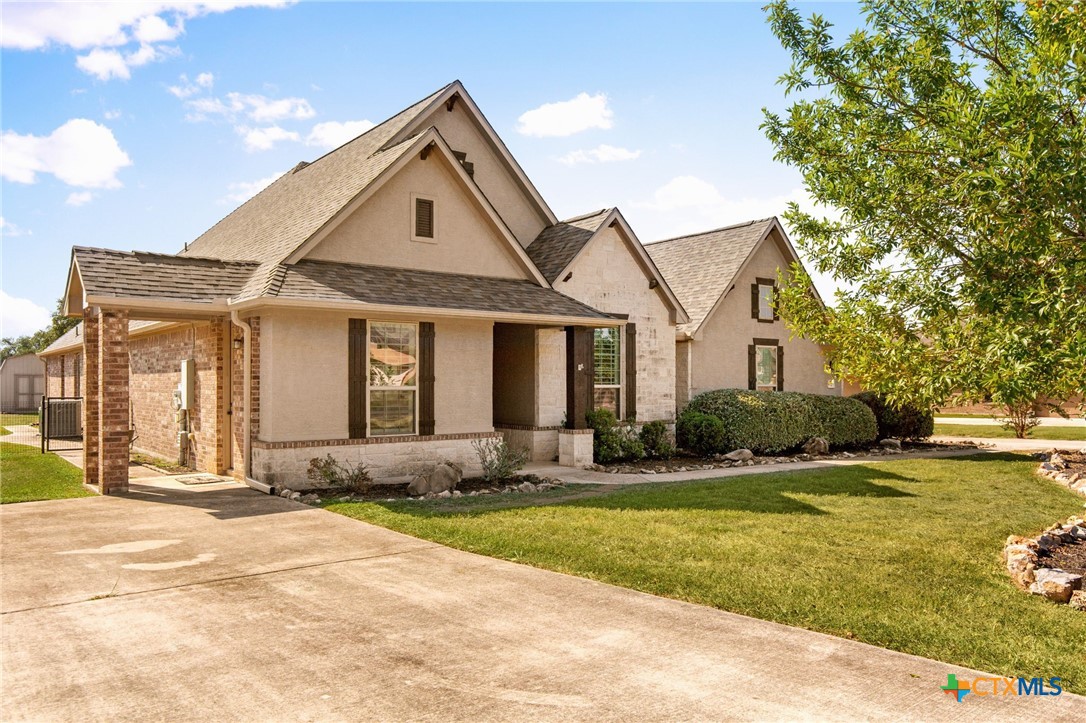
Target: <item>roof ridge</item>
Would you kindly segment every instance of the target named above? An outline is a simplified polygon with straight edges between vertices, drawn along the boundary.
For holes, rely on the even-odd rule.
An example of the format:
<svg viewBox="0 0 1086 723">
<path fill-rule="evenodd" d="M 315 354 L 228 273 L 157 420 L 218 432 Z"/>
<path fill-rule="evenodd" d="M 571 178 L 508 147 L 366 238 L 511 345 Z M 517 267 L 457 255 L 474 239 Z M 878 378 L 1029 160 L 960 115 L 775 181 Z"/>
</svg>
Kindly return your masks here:
<svg viewBox="0 0 1086 723">
<path fill-rule="evenodd" d="M 94 247 L 78 245 L 73 245 L 73 251 L 105 252 L 112 254 L 130 256 L 152 256 L 177 261 L 208 261 L 223 264 L 254 265 L 259 266 L 261 262 L 250 260 L 232 260 L 206 256 L 185 256 L 163 252 L 132 250 L 128 251 L 101 247 Z"/>
<path fill-rule="evenodd" d="M 776 220 L 776 216 L 769 217 L 747 221 L 709 230 L 687 234 L 649 242 L 643 245 L 649 246 L 702 236 L 743 227 L 750 226 L 760 223 Z"/>
<path fill-rule="evenodd" d="M 608 213 L 615 208 L 613 207 L 607 207 L 595 211 L 561 220 L 557 223 L 570 223 L 576 221 L 581 220 Z"/>
</svg>

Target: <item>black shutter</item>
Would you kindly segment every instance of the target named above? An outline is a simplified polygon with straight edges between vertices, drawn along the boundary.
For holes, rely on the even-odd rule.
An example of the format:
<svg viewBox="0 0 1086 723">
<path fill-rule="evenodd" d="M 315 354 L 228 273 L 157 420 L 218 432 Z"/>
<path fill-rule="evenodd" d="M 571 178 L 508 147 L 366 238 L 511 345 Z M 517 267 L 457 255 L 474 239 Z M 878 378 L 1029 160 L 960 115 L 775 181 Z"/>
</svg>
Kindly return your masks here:
<svg viewBox="0 0 1086 723">
<path fill-rule="evenodd" d="M 422 238 L 434 238 L 433 217 L 433 201 L 427 199 L 417 198 L 415 204 L 415 236 Z"/>
<path fill-rule="evenodd" d="M 637 409 L 637 343 L 636 323 L 627 323 L 626 328 L 626 405 L 625 418 L 632 421 L 636 421 Z"/>
<path fill-rule="evenodd" d="M 755 319 L 759 319 L 759 285 L 755 283 L 751 285 L 751 318 Z"/>
<path fill-rule="evenodd" d="M 777 346 L 777 391 L 784 391 L 784 346 Z"/>
<path fill-rule="evenodd" d="M 366 398 L 368 375 L 367 330 L 366 319 L 349 319 L 348 375 L 349 437 L 355 439 L 366 437 Z"/>
<path fill-rule="evenodd" d="M 567 400 L 566 427 L 570 429 L 587 429 L 586 413 L 593 408 L 594 394 L 594 364 L 593 360 L 594 328 L 569 326 L 566 329 L 567 390 Z"/>
<path fill-rule="evenodd" d="M 748 346 L 748 389 L 752 390 L 756 389 L 756 346 L 752 344 Z"/>
<path fill-rule="evenodd" d="M 420 322 L 419 327 L 419 407 L 420 411 L 419 430 L 419 435 L 434 435 L 436 429 L 434 406 L 435 372 L 435 328 L 433 322 Z"/>
</svg>

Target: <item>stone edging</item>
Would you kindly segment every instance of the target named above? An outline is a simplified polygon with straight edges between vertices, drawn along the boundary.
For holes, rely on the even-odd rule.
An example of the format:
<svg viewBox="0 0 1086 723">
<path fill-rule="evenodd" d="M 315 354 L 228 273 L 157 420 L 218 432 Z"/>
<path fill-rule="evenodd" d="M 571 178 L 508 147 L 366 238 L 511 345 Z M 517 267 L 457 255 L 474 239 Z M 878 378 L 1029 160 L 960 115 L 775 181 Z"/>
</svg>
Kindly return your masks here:
<svg viewBox="0 0 1086 723">
<path fill-rule="evenodd" d="M 1081 517 L 1071 516 L 1064 524 L 1056 523 L 1036 538 L 1010 536 L 1005 544 L 1002 555 L 1011 578 L 1019 588 L 1061 604 L 1069 604 L 1076 609 L 1086 611 L 1086 592 L 1083 588 L 1083 576 L 1055 568 L 1039 567 L 1040 552 L 1056 548 L 1063 544 L 1075 541 L 1086 542 L 1086 522 Z"/>
<path fill-rule="evenodd" d="M 1071 471 L 1058 452 L 1051 450 L 1041 455 L 1042 460 L 1037 470 L 1037 474 L 1057 482 L 1082 496 L 1086 496 L 1086 477 L 1079 473 Z"/>
</svg>

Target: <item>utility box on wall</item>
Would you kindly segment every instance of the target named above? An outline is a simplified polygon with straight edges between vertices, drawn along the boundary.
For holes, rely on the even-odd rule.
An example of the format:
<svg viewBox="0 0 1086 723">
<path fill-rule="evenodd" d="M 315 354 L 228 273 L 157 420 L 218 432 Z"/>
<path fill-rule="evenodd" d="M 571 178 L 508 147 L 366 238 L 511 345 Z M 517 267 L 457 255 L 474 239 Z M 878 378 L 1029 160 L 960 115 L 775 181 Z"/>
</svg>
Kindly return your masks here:
<svg viewBox="0 0 1086 723">
<path fill-rule="evenodd" d="M 195 384 L 195 367 L 193 359 L 185 359 L 181 361 L 181 379 L 178 388 L 180 405 L 179 403 L 179 409 L 186 410 L 191 410 L 194 404 Z"/>
</svg>

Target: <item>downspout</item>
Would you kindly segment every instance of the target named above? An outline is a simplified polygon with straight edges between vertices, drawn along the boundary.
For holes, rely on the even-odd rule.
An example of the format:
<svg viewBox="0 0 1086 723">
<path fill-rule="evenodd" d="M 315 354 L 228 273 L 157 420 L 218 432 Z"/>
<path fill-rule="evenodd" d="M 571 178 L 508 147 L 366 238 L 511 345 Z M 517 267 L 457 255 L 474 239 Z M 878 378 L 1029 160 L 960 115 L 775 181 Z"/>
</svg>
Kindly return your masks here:
<svg viewBox="0 0 1086 723">
<path fill-rule="evenodd" d="M 249 323 L 241 319 L 238 310 L 231 310 L 231 322 L 241 328 L 243 332 L 243 402 L 244 406 L 243 429 L 243 479 L 248 486 L 267 494 L 274 494 L 274 490 L 271 486 L 250 477 L 251 457 L 251 338 L 252 330 Z"/>
</svg>

